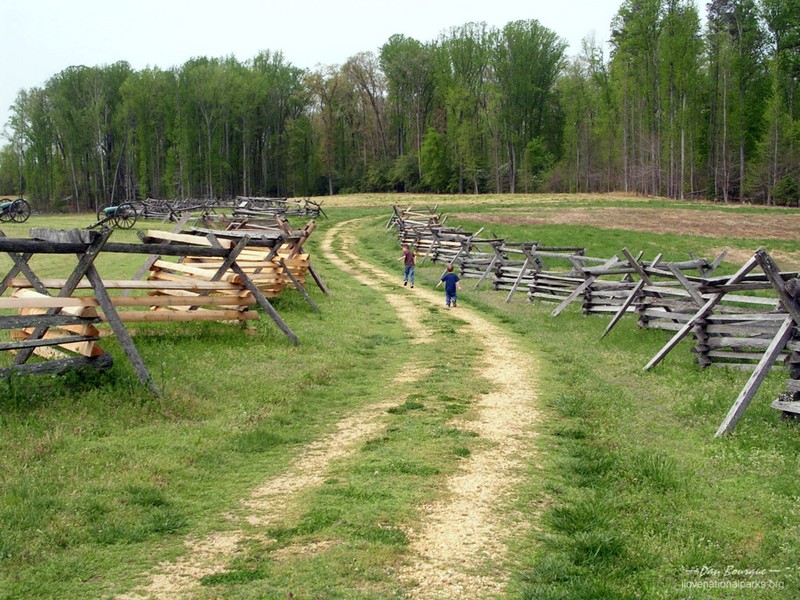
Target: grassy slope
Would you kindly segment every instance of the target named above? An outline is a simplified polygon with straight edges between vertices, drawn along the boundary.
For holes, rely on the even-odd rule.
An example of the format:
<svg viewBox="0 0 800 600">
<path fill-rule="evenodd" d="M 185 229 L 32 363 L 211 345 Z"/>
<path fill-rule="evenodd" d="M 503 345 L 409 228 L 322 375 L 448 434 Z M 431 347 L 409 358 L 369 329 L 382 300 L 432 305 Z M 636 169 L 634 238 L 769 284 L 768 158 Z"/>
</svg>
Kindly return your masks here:
<svg viewBox="0 0 800 600">
<path fill-rule="evenodd" d="M 400 325 L 369 287 L 362 286 L 315 258 L 334 294 L 330 299 L 314 294 L 323 311 L 316 315 L 294 294 L 278 300 L 275 305 L 303 342 L 294 349 L 268 321 L 259 321 L 255 336 L 217 323 L 136 327 L 136 344 L 165 394 L 158 400 L 144 393 L 111 340 L 117 367 L 86 382 L 73 377 L 0 382 L 0 482 L 0 597 L 83 598 L 124 590 L 153 564 L 180 552 L 183 536 L 232 527 L 222 516 L 259 483 L 282 469 L 303 445 L 325 433 L 345 413 L 385 398 L 386 384 L 413 355 L 431 369 L 419 385 L 391 388 L 398 401 L 384 432 L 339 465 L 321 489 L 309 491 L 267 540 L 252 541 L 226 574 L 205 580 L 204 595 L 240 598 L 301 596 L 386 597 L 401 593 L 391 570 L 403 557 L 406 527 L 414 522 L 416 505 L 434 496 L 438 485 L 480 441 L 449 420 L 455 415 L 468 418 L 471 400 L 484 384 L 467 369 L 475 348 L 458 346 L 445 357 L 438 346 L 410 347 Z M 757 582 L 773 579 L 796 590 L 798 431 L 781 423 L 767 403 L 781 391 L 782 374 L 771 375 L 732 436 L 718 441 L 711 436 L 747 377 L 741 373 L 696 370 L 685 343 L 651 374 L 640 368 L 666 342 L 664 332 L 640 331 L 628 319 L 601 343 L 606 318 L 583 318 L 574 307 L 552 320 L 549 305 L 526 305 L 521 295 L 507 306 L 501 293 L 473 290 L 467 281 L 460 300 L 492 316 L 541 359 L 540 399 L 546 416 L 539 442 L 541 456 L 515 508 L 539 523 L 532 533 L 514 540 L 512 595 L 531 598 L 730 597 L 731 590 L 693 590 L 680 586 L 701 581 L 689 569 L 777 569 L 780 573 L 715 579 Z M 656 242 L 682 256 L 728 243 L 751 250 L 757 241 L 648 236 L 575 227 L 492 230 L 515 241 L 542 239 L 548 243 L 585 245 L 598 257 Z M 397 269 L 395 244 L 381 228 L 393 199 L 357 198 L 355 203 L 383 202 L 384 209 L 326 209 L 334 221 L 371 214 L 356 251 L 388 269 Z M 458 320 L 427 310 L 421 323 L 443 337 L 458 333 Z M 423 267 L 418 270 L 420 285 L 434 285 L 440 267 Z M 136 262 L 102 267 L 129 276 Z M 787 592 L 763 590 L 758 597 L 783 598 Z M 312 542 L 320 545 L 317 553 L 295 551 Z M 66 227 L 74 224 L 64 217 L 45 224 Z M 483 198 L 470 212 L 492 208 Z M 314 257 L 322 232 L 316 232 L 311 250 Z"/>
</svg>

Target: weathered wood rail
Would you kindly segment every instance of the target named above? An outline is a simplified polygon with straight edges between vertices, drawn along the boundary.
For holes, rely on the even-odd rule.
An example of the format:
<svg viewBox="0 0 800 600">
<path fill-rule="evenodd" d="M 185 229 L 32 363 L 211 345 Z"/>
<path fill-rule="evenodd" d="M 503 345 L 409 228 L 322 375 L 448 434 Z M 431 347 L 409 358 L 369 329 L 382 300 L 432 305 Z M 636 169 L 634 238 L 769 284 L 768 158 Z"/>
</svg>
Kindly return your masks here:
<svg viewBox="0 0 800 600">
<path fill-rule="evenodd" d="M 283 216 L 303 216 L 317 219 L 321 216 L 326 217 L 320 202 L 315 201 L 308 198 L 292 199 L 284 197 L 277 198 L 270 197 L 237 196 L 233 208 L 233 216 L 260 217 L 270 215 Z"/>
<path fill-rule="evenodd" d="M 326 217 L 321 203 L 309 198 L 282 198 L 238 196 L 233 200 L 205 199 L 169 199 L 149 198 L 132 202 L 140 218 L 154 219 L 177 222 L 182 216 L 191 213 L 230 213 L 237 217 L 254 218 L 277 216 L 303 216 L 317 219 L 321 216 Z"/>
<path fill-rule="evenodd" d="M 437 213 L 438 204 L 432 207 L 418 208 L 410 206 L 404 209 L 394 205 L 392 214 L 387 221 L 386 228 L 388 230 L 393 228 L 400 231 L 409 225 L 443 225 L 447 217 Z"/>
<path fill-rule="evenodd" d="M 211 200 L 189 199 L 171 199 L 173 200 L 151 198 L 147 198 L 141 201 L 132 203 L 136 209 L 138 217 L 146 219 L 153 219 L 176 222 L 183 216 L 195 212 L 209 212 L 214 210 L 219 207 L 219 204 Z"/>
<path fill-rule="evenodd" d="M 499 239 L 487 240 L 490 250 L 477 247 L 475 236 L 456 227 L 444 232 L 439 226 L 443 219 L 434 211 L 400 210 L 396 208 L 386 227 L 395 227 L 401 243 L 414 243 L 425 250 L 425 254 L 446 257 L 451 264 L 459 262 L 461 278 L 478 279 L 475 289 L 488 278 L 493 289 L 507 293 L 506 302 L 518 291 L 527 292 L 528 300 L 558 303 L 551 314 L 556 317 L 571 304 L 579 302 L 585 315 L 611 315 L 611 320 L 604 333 L 604 338 L 625 315 L 635 316 L 639 326 L 673 332 L 672 338 L 644 367 L 651 370 L 690 333 L 695 341 L 692 350 L 700 367 L 721 367 L 751 371 L 750 378 L 718 430 L 717 436 L 731 431 L 770 370 L 783 364 L 789 371 L 786 392 L 771 405 L 785 414 L 800 415 L 800 279 L 795 272 L 780 272 L 764 248 L 757 250 L 753 257 L 732 276 L 715 277 L 714 273 L 726 256 L 726 250 L 713 261 L 691 255 L 689 260 L 667 262 L 660 256 L 646 262 L 623 247 L 620 257 L 605 259 L 588 257 L 582 248 L 544 248 L 538 242 L 514 243 Z"/>
</svg>

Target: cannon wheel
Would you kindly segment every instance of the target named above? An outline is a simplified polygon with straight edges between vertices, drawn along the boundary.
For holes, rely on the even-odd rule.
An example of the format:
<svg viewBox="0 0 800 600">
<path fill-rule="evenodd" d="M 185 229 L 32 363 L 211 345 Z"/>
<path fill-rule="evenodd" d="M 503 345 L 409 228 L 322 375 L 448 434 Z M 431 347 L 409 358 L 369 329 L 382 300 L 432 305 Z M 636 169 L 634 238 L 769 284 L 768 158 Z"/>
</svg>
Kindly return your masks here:
<svg viewBox="0 0 800 600">
<path fill-rule="evenodd" d="M 8 212 L 12 221 L 19 223 L 27 221 L 31 213 L 30 206 L 26 200 L 20 198 L 13 201 L 11 205 L 8 208 Z"/>
<path fill-rule="evenodd" d="M 119 205 L 111 218 L 113 226 L 122 229 L 130 229 L 135 225 L 137 218 L 136 209 L 129 203 L 124 203 Z"/>
</svg>

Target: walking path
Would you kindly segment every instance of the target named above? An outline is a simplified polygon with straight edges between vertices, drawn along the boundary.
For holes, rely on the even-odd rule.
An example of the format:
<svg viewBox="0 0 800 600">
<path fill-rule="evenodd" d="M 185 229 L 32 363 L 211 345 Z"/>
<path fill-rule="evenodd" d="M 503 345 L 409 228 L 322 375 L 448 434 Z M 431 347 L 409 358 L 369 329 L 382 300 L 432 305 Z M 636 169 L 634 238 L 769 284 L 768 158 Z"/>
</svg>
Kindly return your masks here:
<svg viewBox="0 0 800 600">
<path fill-rule="evenodd" d="M 427 508 L 422 521 L 411 535 L 410 563 L 401 570 L 401 578 L 408 584 L 418 584 L 409 591 L 412 598 L 484 598 L 501 592 L 508 579 L 502 564 L 508 559 L 504 541 L 518 524 L 510 523 L 507 508 L 515 487 L 520 481 L 523 466 L 530 460 L 533 451 L 532 432 L 537 416 L 534 365 L 530 356 L 515 345 L 501 329 L 479 314 L 461 304 L 455 311 L 459 318 L 467 323 L 469 334 L 482 341 L 482 364 L 472 365 L 490 382 L 493 391 L 481 397 L 476 407 L 478 418 L 469 424 L 485 440 L 490 442 L 486 450 L 473 453 L 461 472 L 450 480 L 442 500 Z M 391 275 L 358 259 L 349 249 L 350 236 L 339 232 L 354 224 L 345 222 L 332 229 L 328 236 L 342 238 L 342 254 L 362 267 L 362 276 L 374 282 L 398 281 L 397 274 Z M 443 294 L 417 287 L 407 292 L 417 301 L 443 306 Z"/>
<path fill-rule="evenodd" d="M 408 534 L 411 541 L 407 563 L 399 569 L 399 577 L 411 598 L 484 598 L 501 593 L 508 579 L 506 540 L 519 529 L 507 510 L 526 463 L 533 457 L 532 433 L 536 420 L 535 366 L 530 356 L 520 349 L 499 328 L 473 310 L 462 306 L 456 309 L 459 320 L 465 321 L 468 334 L 483 345 L 480 362 L 472 366 L 491 383 L 491 392 L 483 395 L 474 407 L 478 417 L 467 424 L 488 443 L 463 462 L 463 469 L 449 480 L 440 501 L 423 508 L 421 521 Z M 321 485 L 332 463 L 353 454 L 365 441 L 382 430 L 387 409 L 397 401 L 392 389 L 424 375 L 424 371 L 411 364 L 387 387 L 387 401 L 373 404 L 341 420 L 332 433 L 307 446 L 287 472 L 265 482 L 242 501 L 249 532 L 242 527 L 185 542 L 187 550 L 178 561 L 157 565 L 143 587 L 121 596 L 117 600 L 169 599 L 190 598 L 198 588 L 202 577 L 224 572 L 241 543 L 253 535 L 252 530 L 264 529 L 281 520 L 287 509 L 302 491 Z M 408 330 L 413 344 L 430 344 L 432 336 L 418 325 L 416 316 L 422 304 L 442 305 L 443 295 L 419 288 L 403 288 L 386 283 L 400 278 L 364 263 L 351 251 L 351 231 L 359 222 L 351 221 L 335 225 L 322 240 L 322 252 L 333 264 L 365 284 L 380 290 Z"/>
</svg>

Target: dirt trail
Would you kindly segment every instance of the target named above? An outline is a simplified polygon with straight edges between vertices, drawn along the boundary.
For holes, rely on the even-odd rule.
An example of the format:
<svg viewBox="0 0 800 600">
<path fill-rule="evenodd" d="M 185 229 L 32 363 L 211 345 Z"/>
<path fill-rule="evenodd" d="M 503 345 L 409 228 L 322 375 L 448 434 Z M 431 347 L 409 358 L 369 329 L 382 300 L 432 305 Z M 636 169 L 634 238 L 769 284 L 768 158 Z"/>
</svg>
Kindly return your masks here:
<svg viewBox="0 0 800 600">
<path fill-rule="evenodd" d="M 532 455 L 531 431 L 536 418 L 532 359 L 507 339 L 501 330 L 470 309 L 458 308 L 455 316 L 467 323 L 467 331 L 484 345 L 481 362 L 474 366 L 491 382 L 493 391 L 483 396 L 477 404 L 478 419 L 467 423 L 489 443 L 487 449 L 473 453 L 460 472 L 449 480 L 442 500 L 423 508 L 423 519 L 416 529 L 408 532 L 411 542 L 409 562 L 398 571 L 401 581 L 410 587 L 411 598 L 482 598 L 501 592 L 508 578 L 502 567 L 507 558 L 504 540 L 514 526 L 502 506 L 509 501 L 524 465 Z M 249 526 L 209 535 L 202 539 L 186 538 L 186 552 L 174 562 L 162 563 L 146 576 L 147 583 L 127 594 L 117 596 L 117 600 L 169 599 L 190 598 L 199 586 L 201 577 L 223 572 L 241 544 L 284 517 L 297 495 L 323 482 L 332 462 L 346 457 L 385 426 L 382 418 L 397 399 L 390 391 L 386 401 L 369 406 L 339 421 L 334 432 L 307 446 L 288 471 L 265 482 L 242 501 L 244 517 L 230 517 L 248 522 Z M 354 222 L 344 222 L 330 229 L 322 243 L 322 251 L 331 262 L 363 283 L 380 289 L 409 332 L 411 344 L 431 343 L 431 334 L 418 326 L 417 319 L 419 303 L 442 304 L 442 295 L 418 288 L 412 290 L 386 285 L 399 278 L 363 263 L 352 253 L 346 231 Z M 411 364 L 395 378 L 393 385 L 404 385 L 424 376 L 426 371 Z M 340 245 L 341 253 L 333 249 L 334 240 Z"/>
<path fill-rule="evenodd" d="M 479 417 L 468 424 L 490 443 L 486 450 L 473 453 L 460 473 L 449 479 L 443 499 L 424 509 L 424 518 L 416 530 L 409 532 L 411 541 L 410 562 L 400 570 L 401 581 L 415 585 L 408 594 L 414 598 L 484 598 L 501 593 L 507 581 L 507 574 L 502 568 L 507 558 L 504 542 L 514 525 L 502 506 L 511 501 L 515 485 L 520 481 L 522 467 L 533 454 L 532 430 L 537 418 L 535 372 L 531 357 L 510 341 L 502 330 L 474 311 L 461 306 L 452 313 L 468 324 L 469 335 L 482 342 L 481 362 L 473 366 L 491 382 L 493 391 L 483 396 L 475 406 Z M 406 291 L 416 300 L 443 306 L 443 294 L 416 287 Z M 363 271 L 369 273 L 372 283 L 399 280 L 398 274 L 390 274 L 359 261 Z M 349 249 L 348 236 L 343 235 L 342 252 L 353 261 L 359 260 Z M 351 224 L 346 222 L 331 230 L 330 236 L 340 236 L 339 231 Z"/>
<path fill-rule="evenodd" d="M 331 464 L 355 452 L 361 444 L 384 428 L 383 418 L 388 408 L 396 404 L 396 394 L 388 394 L 391 399 L 371 405 L 341 420 L 333 433 L 305 447 L 299 457 L 287 472 L 265 482 L 242 501 L 245 516 L 241 518 L 251 526 L 249 534 L 240 528 L 210 534 L 202 539 L 190 537 L 185 540 L 186 552 L 175 561 L 162 563 L 146 576 L 147 583 L 131 592 L 117 596 L 117 600 L 172 600 L 191 597 L 198 588 L 203 577 L 223 572 L 241 544 L 254 534 L 251 529 L 266 528 L 286 516 L 286 507 L 303 491 L 322 484 Z M 401 294 L 386 297 L 405 325 L 413 344 L 423 344 L 432 340 L 429 333 L 417 327 L 413 302 Z M 351 273 L 362 283 L 372 283 L 331 251 L 331 234 L 323 242 L 323 250 L 338 267 Z M 425 371 L 410 365 L 397 375 L 393 384 L 406 385 L 424 376 Z M 240 517 L 229 517 L 234 520 Z"/>
</svg>

